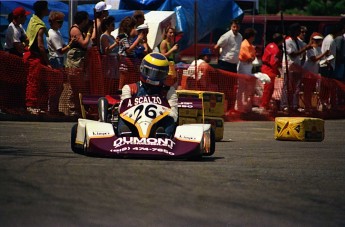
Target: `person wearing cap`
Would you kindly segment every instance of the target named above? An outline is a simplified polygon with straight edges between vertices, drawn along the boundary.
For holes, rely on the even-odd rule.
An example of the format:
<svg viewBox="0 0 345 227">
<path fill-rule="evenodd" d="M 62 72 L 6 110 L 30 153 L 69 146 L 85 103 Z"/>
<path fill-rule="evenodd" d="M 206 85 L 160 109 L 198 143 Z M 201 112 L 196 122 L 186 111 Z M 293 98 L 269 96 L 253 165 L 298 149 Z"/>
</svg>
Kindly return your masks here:
<svg viewBox="0 0 345 227">
<path fill-rule="evenodd" d="M 319 63 L 321 59 L 325 56 L 329 54 L 329 49 L 322 53 L 321 48 L 323 37 L 320 33 L 314 32 L 313 32 L 310 38 L 310 43 L 312 47 L 311 49 L 307 50 L 306 55 L 306 60 L 303 66 L 304 69 L 314 74 L 315 75 L 319 74 Z M 305 108 L 306 113 L 310 112 L 312 108 L 312 95 L 315 90 L 316 84 L 317 79 L 314 77 L 308 78 L 310 77 L 304 77 L 303 80 L 304 88 L 304 92 L 303 92 Z"/>
<path fill-rule="evenodd" d="M 99 37 L 101 36 L 102 32 L 101 25 L 103 20 L 109 16 L 109 14 L 108 10 L 112 8 L 112 6 L 108 4 L 107 4 L 103 1 L 99 1 L 95 6 L 94 11 L 95 12 L 94 19 L 95 17 L 94 25 L 94 29 L 91 38 L 94 45 L 98 45 L 99 43 Z"/>
<path fill-rule="evenodd" d="M 139 34 L 143 33 L 143 36 L 140 41 L 139 39 L 139 44 L 137 45 L 135 49 L 136 57 L 140 59 L 144 58 L 147 54 L 152 52 L 152 49 L 147 42 L 147 35 L 149 31 L 149 28 L 147 24 L 140 24 L 136 29 L 138 33 Z M 136 39 L 138 38 L 137 36 Z"/>
<path fill-rule="evenodd" d="M 331 51 L 327 50 L 322 53 L 321 51 L 321 47 L 323 39 L 323 37 L 320 33 L 314 32 L 313 32 L 310 38 L 310 43 L 312 47 L 312 48 L 306 51 L 306 60 L 304 64 L 303 63 L 303 68 L 315 74 L 318 74 L 319 72 L 319 61 L 324 57 L 329 54 L 329 52 Z"/>
<path fill-rule="evenodd" d="M 214 76 L 216 72 L 215 72 L 214 68 L 209 65 L 211 61 L 211 57 L 214 55 L 211 49 L 209 48 L 203 48 L 199 56 L 197 61 L 194 60 L 190 65 L 187 70 L 188 74 L 187 76 L 196 80 L 196 89 L 201 90 L 218 90 L 216 89 L 212 89 L 211 86 L 211 79 L 213 74 Z M 197 75 L 195 75 L 195 66 L 197 69 Z M 186 78 L 181 79 L 185 81 Z M 182 86 L 182 82 L 181 80 L 181 84 Z"/>
<path fill-rule="evenodd" d="M 48 36 L 48 31 L 45 24 L 42 19 L 49 15 L 48 5 L 48 1 L 36 1 L 33 6 L 35 13 L 31 18 L 28 25 L 26 33 L 29 40 L 29 51 L 25 52 L 23 57 L 24 63 L 29 63 L 29 67 L 27 77 L 26 97 L 26 101 L 27 111 L 32 114 L 38 114 L 45 113 L 46 103 L 39 103 L 40 99 L 39 97 L 44 97 L 47 95 L 41 93 L 43 86 L 46 82 L 47 78 L 40 76 L 41 68 L 41 64 L 46 66 L 52 68 L 49 61 L 44 42 L 44 36 Z M 41 110 L 43 106 L 44 110 Z"/>
<path fill-rule="evenodd" d="M 22 57 L 25 50 L 25 48 L 28 44 L 28 41 L 26 33 L 22 25 L 25 23 L 27 17 L 30 13 L 31 12 L 27 11 L 22 7 L 16 7 L 12 12 L 12 20 L 10 23 L 6 32 L 6 36 L 5 50 L 12 54 Z"/>
</svg>

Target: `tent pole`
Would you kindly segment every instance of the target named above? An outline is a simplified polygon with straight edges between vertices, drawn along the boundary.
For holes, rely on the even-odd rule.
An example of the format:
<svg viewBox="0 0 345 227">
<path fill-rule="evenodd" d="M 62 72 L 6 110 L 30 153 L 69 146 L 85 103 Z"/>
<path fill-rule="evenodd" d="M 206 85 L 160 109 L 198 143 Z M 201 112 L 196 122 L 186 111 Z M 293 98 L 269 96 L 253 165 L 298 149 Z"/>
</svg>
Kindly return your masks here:
<svg viewBox="0 0 345 227">
<path fill-rule="evenodd" d="M 197 62 L 198 59 L 197 58 L 198 53 L 197 52 L 197 0 L 195 0 L 194 3 L 194 49 L 195 65 L 195 79 L 196 81 L 198 77 Z"/>
<path fill-rule="evenodd" d="M 74 16 L 77 11 L 77 1 L 71 0 L 69 0 L 69 8 L 68 23 L 69 28 L 71 28 L 74 23 Z"/>
</svg>

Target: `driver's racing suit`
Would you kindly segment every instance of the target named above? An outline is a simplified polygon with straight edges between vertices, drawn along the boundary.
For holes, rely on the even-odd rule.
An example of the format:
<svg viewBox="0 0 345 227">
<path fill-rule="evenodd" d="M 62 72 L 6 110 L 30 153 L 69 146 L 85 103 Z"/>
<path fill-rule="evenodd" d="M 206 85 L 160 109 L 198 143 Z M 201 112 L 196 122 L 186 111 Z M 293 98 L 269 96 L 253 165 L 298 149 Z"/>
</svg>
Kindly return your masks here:
<svg viewBox="0 0 345 227">
<path fill-rule="evenodd" d="M 163 127 L 166 135 L 171 138 L 173 135 L 178 117 L 178 99 L 175 88 L 171 86 L 171 87 L 166 86 L 160 87 L 162 86 L 151 86 L 147 84 L 140 81 L 134 84 L 124 85 L 122 89 L 121 101 L 127 98 L 144 96 L 149 95 L 157 95 L 167 100 L 171 108 L 171 111 L 168 116 L 159 121 L 156 128 Z M 118 127 L 118 131 L 119 135 L 124 135 L 126 128 L 133 129 L 133 126 L 129 124 L 125 121 L 119 117 Z M 128 127 L 123 127 L 126 125 Z"/>
</svg>

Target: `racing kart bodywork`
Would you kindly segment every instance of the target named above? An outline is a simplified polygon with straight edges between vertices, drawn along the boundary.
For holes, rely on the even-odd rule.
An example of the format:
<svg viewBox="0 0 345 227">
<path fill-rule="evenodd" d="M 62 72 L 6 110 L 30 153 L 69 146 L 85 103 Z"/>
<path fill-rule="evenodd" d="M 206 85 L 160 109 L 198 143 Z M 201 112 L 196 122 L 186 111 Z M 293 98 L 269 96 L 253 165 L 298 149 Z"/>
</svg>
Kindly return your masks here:
<svg viewBox="0 0 345 227">
<path fill-rule="evenodd" d="M 100 121 L 78 118 L 78 123 L 73 126 L 71 132 L 71 147 L 73 151 L 79 154 L 119 157 L 135 157 L 158 158 L 199 158 L 203 156 L 211 156 L 215 151 L 215 137 L 214 132 L 210 124 L 188 124 L 177 126 L 173 137 L 165 136 L 158 136 L 155 132 L 157 123 L 170 113 L 171 109 L 167 101 L 157 96 L 142 96 L 123 100 L 119 107 L 119 101 L 103 97 L 98 100 L 99 117 Z M 118 132 L 118 119 L 119 117 L 130 124 L 137 131 L 132 135 L 120 136 Z M 179 101 L 179 103 L 193 107 L 193 101 L 187 100 Z"/>
</svg>

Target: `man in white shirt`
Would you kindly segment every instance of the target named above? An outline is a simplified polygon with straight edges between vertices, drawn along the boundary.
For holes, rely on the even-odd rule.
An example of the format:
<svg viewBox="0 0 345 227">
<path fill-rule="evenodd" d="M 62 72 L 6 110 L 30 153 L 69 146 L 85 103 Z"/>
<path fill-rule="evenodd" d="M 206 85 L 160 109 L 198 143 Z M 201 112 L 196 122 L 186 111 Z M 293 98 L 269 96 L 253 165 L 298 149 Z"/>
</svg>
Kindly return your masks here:
<svg viewBox="0 0 345 227">
<path fill-rule="evenodd" d="M 237 73 L 237 65 L 239 61 L 239 54 L 240 48 L 242 41 L 242 36 L 239 32 L 240 28 L 239 22 L 236 20 L 232 20 L 230 30 L 221 36 L 214 48 L 218 51 L 221 49 L 220 54 L 218 61 L 218 68 L 225 70 L 230 72 Z M 229 79 L 229 84 L 225 84 L 226 88 L 225 86 L 221 91 L 226 92 L 226 97 L 228 100 L 228 110 L 234 109 L 236 98 L 236 91 L 235 89 L 237 84 L 237 80 L 234 76 L 234 78 Z"/>
<path fill-rule="evenodd" d="M 22 7 L 16 7 L 12 12 L 13 16 L 13 20 L 12 21 L 9 25 L 6 33 L 6 37 L 5 50 L 9 52 L 18 56 L 22 57 L 25 50 L 25 48 L 28 44 L 26 33 L 22 25 L 23 24 L 25 23 L 27 16 L 31 13 L 27 11 Z"/>
<path fill-rule="evenodd" d="M 285 57 L 283 57 L 282 66 L 284 74 L 285 72 L 283 90 L 281 101 L 281 106 L 282 110 L 288 112 L 291 106 L 293 111 L 297 111 L 299 107 L 298 105 L 299 101 L 299 95 L 301 83 L 302 76 L 300 70 L 298 70 L 298 66 L 301 66 L 301 62 L 302 56 L 307 50 L 311 48 L 310 42 L 301 48 L 301 41 L 297 38 L 301 31 L 301 26 L 297 23 L 290 25 L 289 30 L 290 36 L 287 37 L 285 41 L 286 48 L 283 48 L 284 52 L 286 52 L 287 60 L 287 65 L 286 62 Z M 293 66 L 296 65 L 296 67 Z"/>
</svg>

